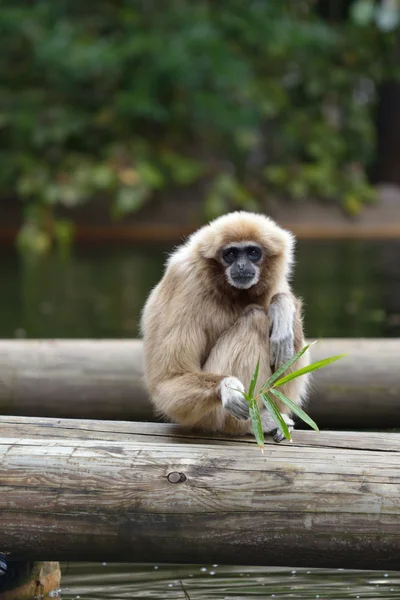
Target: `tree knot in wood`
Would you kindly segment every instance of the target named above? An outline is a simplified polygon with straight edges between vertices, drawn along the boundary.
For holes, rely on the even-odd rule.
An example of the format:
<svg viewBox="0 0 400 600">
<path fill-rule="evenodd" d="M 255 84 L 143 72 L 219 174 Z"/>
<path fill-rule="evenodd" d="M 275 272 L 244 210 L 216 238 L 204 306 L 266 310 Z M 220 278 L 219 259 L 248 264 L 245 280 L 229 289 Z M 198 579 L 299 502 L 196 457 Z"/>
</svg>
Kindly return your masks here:
<svg viewBox="0 0 400 600">
<path fill-rule="evenodd" d="M 176 472 L 172 472 L 168 474 L 167 478 L 169 482 L 175 484 L 180 483 L 184 483 L 182 482 L 186 481 L 186 477 L 184 473 Z"/>
</svg>

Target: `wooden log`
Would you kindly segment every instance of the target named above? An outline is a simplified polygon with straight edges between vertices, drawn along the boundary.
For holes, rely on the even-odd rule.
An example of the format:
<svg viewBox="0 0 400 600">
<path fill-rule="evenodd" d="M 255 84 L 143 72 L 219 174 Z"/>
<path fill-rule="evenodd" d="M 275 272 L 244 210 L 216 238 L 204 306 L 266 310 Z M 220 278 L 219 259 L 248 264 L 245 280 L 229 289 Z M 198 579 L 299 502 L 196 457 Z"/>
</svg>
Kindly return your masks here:
<svg viewBox="0 0 400 600">
<path fill-rule="evenodd" d="M 0 421 L 0 540 L 12 560 L 72 560 L 240 564 L 369 569 L 398 569 L 400 550 L 400 434 L 376 434 L 296 431 L 292 443 L 267 444 L 263 456 L 251 438 L 228 439 L 218 436 L 192 435 L 177 425 L 2 417 Z"/>
<path fill-rule="evenodd" d="M 47 341 L 31 340 L 2 340 L 0 344 L 0 414 L 11 415 L 111 419 L 127 419 L 144 420 L 153 418 L 153 412 L 145 390 L 143 379 L 143 361 L 142 344 L 139 340 L 127 341 L 62 340 Z"/>
<path fill-rule="evenodd" d="M 153 420 L 153 412 L 143 384 L 143 361 L 142 344 L 139 340 L 125 341 L 62 340 L 54 341 L 24 341 L 2 340 L 0 344 L 0 414 L 10 415 L 137 420 Z M 308 411 L 321 427 L 336 428 L 399 428 L 400 370 L 397 365 L 400 352 L 400 339 L 326 339 L 318 342 L 312 349 L 313 360 L 317 360 L 335 354 L 347 352 L 346 358 L 314 374 Z"/>
<path fill-rule="evenodd" d="M 0 600 L 32 600 L 32 598 L 40 598 L 47 597 L 49 593 L 56 590 L 60 587 L 61 579 L 61 574 L 59 562 L 9 562 L 7 574 L 0 579 Z"/>
<path fill-rule="evenodd" d="M 316 372 L 313 376 L 309 405 L 307 410 L 322 427 L 333 428 L 363 429 L 400 428 L 400 370 L 398 366 L 400 351 L 400 339 L 326 339 L 318 342 L 312 349 L 313 360 L 317 360 L 333 355 L 344 353 L 349 354 L 345 358 Z"/>
</svg>

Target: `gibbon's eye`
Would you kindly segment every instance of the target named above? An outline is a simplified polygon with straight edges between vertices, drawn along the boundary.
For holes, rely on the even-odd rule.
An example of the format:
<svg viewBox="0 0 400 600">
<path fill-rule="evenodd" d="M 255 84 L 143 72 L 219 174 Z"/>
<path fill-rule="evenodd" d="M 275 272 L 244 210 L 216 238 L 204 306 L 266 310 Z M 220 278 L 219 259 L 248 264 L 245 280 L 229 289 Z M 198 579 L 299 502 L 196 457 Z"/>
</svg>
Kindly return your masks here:
<svg viewBox="0 0 400 600">
<path fill-rule="evenodd" d="M 238 251 L 236 248 L 227 248 L 223 253 L 223 258 L 225 262 L 229 263 L 233 263 L 237 257 Z"/>
<path fill-rule="evenodd" d="M 261 250 L 257 247 L 249 247 L 247 251 L 248 256 L 251 260 L 255 261 L 260 259 L 261 257 Z"/>
</svg>

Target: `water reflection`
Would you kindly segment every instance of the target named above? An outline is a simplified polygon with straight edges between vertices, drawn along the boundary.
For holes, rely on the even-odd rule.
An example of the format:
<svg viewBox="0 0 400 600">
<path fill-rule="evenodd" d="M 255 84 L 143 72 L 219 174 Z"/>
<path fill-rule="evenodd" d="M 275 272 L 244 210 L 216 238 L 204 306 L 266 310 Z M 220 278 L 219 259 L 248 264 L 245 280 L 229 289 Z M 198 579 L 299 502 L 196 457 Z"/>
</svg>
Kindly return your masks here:
<svg viewBox="0 0 400 600">
<path fill-rule="evenodd" d="M 61 595 L 64 600 L 73 600 L 79 597 L 86 600 L 141 598 L 161 599 L 222 600 L 241 600 L 254 598 L 303 599 L 327 598 L 341 600 L 349 598 L 371 599 L 375 598 L 400 599 L 400 572 L 384 572 L 305 569 L 268 568 L 254 567 L 225 567 L 216 565 L 198 566 L 153 566 L 104 564 L 81 564 L 63 565 L 63 577 Z"/>
<path fill-rule="evenodd" d="M 55 255 L 36 261 L 25 261 L 11 250 L 0 253 L 0 270 L 3 282 L 0 304 L 0 337 L 59 338 L 118 338 L 137 337 L 140 311 L 150 290 L 160 278 L 169 247 L 142 247 L 91 246 L 74 248 L 68 260 Z M 297 264 L 294 285 L 297 292 L 305 300 L 305 324 L 308 337 L 383 337 L 400 335 L 400 242 L 392 241 L 383 242 L 351 241 L 300 241 L 298 245 Z"/>
</svg>

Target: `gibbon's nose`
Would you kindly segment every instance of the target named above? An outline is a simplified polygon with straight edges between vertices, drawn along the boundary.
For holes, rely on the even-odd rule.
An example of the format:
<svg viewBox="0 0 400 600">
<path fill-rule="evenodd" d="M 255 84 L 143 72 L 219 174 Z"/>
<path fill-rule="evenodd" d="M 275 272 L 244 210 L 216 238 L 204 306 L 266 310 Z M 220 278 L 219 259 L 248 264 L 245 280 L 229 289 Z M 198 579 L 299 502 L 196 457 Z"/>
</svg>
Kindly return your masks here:
<svg viewBox="0 0 400 600">
<path fill-rule="evenodd" d="M 246 261 L 244 260 L 239 259 L 237 262 L 237 268 L 240 274 L 242 274 L 246 266 Z"/>
</svg>

